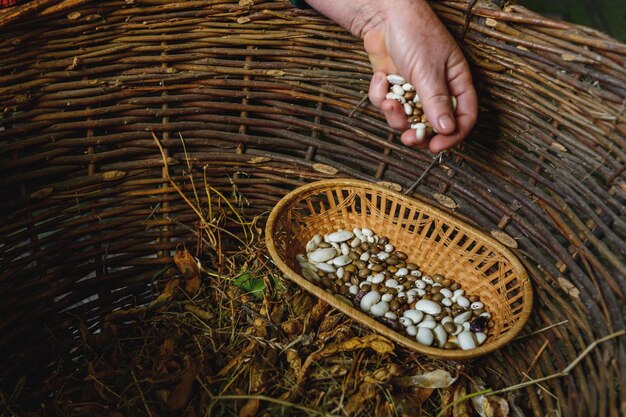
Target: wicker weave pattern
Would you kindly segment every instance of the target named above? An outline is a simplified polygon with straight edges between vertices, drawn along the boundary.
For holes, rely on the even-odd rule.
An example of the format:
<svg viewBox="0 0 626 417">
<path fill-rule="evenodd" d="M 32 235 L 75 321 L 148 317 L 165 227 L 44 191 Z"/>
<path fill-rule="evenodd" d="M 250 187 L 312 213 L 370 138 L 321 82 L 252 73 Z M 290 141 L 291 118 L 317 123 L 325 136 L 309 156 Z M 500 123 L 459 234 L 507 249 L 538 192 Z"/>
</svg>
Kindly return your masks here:
<svg viewBox="0 0 626 417">
<path fill-rule="evenodd" d="M 257 0 L 249 7 L 234 1 L 72 1 L 44 0 L 14 7 L 10 15 L 0 14 L 0 108 L 2 112 L 0 136 L 0 310 L 0 383 L 9 385 L 12 365 L 27 360 L 36 375 L 46 374 L 51 343 L 49 328 L 67 329 L 66 313 L 87 314 L 95 327 L 107 311 L 151 300 L 154 295 L 149 283 L 156 272 L 169 263 L 177 241 L 196 235 L 180 224 L 193 223 L 196 217 L 164 177 L 161 158 L 149 131 L 156 132 L 169 155 L 173 179 L 191 194 L 187 160 L 200 190 L 204 173 L 212 185 L 227 195 L 244 196 L 248 215 L 267 213 L 290 189 L 311 181 L 340 175 L 407 188 L 431 162 L 431 155 L 402 146 L 376 109 L 366 103 L 355 109 L 368 87 L 371 71 L 360 41 L 311 11 L 295 11 L 289 3 Z M 626 289 L 626 87 L 626 46 L 595 30 L 544 18 L 520 6 L 480 0 L 469 13 L 467 0 L 433 2 L 438 14 L 463 45 L 479 90 L 481 110 L 479 125 L 471 137 L 428 174 L 415 195 L 494 235 L 512 248 L 532 278 L 536 304 L 527 329 L 541 332 L 513 343 L 478 361 L 476 370 L 499 369 L 483 375 L 495 387 L 559 372 L 593 341 L 626 327 L 623 314 Z M 626 342 L 623 338 L 598 345 L 568 376 L 543 382 L 550 395 L 531 387 L 520 391 L 517 403 L 533 416 L 620 416 L 626 413 Z"/>
<path fill-rule="evenodd" d="M 280 201 L 270 215 L 267 226 L 266 237 L 270 253 L 287 275 L 298 284 L 358 320 L 406 346 L 436 357 L 460 360 L 470 359 L 490 352 L 506 344 L 520 331 L 528 318 L 532 307 L 532 295 L 530 282 L 522 265 L 502 244 L 439 210 L 367 182 L 351 180 L 328 180 L 314 183 L 296 190 Z M 411 260 L 417 263 L 425 274 L 443 274 L 458 281 L 468 293 L 479 295 L 492 314 L 496 326 L 489 331 L 490 342 L 471 351 L 448 351 L 424 346 L 387 328 L 351 306 L 343 303 L 300 276 L 296 255 L 304 252 L 305 243 L 318 233 L 326 234 L 339 229 L 350 230 L 355 227 L 367 227 L 390 239 L 398 249 L 406 253 Z"/>
</svg>

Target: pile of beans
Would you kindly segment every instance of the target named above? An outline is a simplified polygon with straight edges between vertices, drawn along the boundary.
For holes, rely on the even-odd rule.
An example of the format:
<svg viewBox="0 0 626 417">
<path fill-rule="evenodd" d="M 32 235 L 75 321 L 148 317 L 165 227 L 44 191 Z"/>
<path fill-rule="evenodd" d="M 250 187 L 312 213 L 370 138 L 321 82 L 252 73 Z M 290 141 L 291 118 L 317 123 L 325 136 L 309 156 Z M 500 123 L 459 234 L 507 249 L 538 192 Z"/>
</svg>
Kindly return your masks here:
<svg viewBox="0 0 626 417">
<path fill-rule="evenodd" d="M 386 96 L 386 99 L 394 99 L 398 101 L 402 104 L 408 122 L 411 128 L 415 130 L 416 138 L 421 141 L 429 137 L 433 136 L 434 130 L 427 120 L 422 108 L 422 104 L 416 91 L 414 86 L 406 81 L 403 77 L 397 74 L 388 74 L 387 78 L 389 85 L 389 91 Z M 456 111 L 456 97 L 451 97 L 453 109 Z"/>
<path fill-rule="evenodd" d="M 488 329 L 494 325 L 490 314 L 477 296 L 466 294 L 461 285 L 450 278 L 438 274 L 430 276 L 423 274 L 418 265 L 409 261 L 405 253 L 397 250 L 387 237 L 377 235 L 369 228 L 356 228 L 351 231 L 340 230 L 324 235 L 315 235 L 306 245 L 306 254 L 297 254 L 303 277 L 334 295 L 345 298 L 355 306 L 396 331 L 402 331 L 422 345 L 442 348 L 467 350 L 475 348 L 486 341 Z"/>
</svg>

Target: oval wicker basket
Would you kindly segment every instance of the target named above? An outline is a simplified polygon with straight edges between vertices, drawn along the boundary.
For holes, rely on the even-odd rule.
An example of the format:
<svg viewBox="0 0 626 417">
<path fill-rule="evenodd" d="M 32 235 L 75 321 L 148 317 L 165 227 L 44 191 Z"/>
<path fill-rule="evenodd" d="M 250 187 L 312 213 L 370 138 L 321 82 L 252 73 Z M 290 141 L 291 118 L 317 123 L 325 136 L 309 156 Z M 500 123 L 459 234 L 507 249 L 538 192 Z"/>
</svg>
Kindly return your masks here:
<svg viewBox="0 0 626 417">
<path fill-rule="evenodd" d="M 526 271 L 514 255 L 498 241 L 436 208 L 369 182 L 349 179 L 319 181 L 298 188 L 284 197 L 271 212 L 266 227 L 266 241 L 269 253 L 282 272 L 297 284 L 349 316 L 381 334 L 416 351 L 438 358 L 456 360 L 468 360 L 494 351 L 513 339 L 524 326 L 532 310 L 532 287 Z M 468 293 L 478 295 L 489 308 L 495 325 L 489 332 L 487 343 L 472 350 L 446 350 L 425 346 L 393 330 L 302 277 L 295 255 L 305 252 L 304 245 L 316 234 L 324 234 L 340 229 L 350 230 L 355 227 L 367 227 L 390 239 L 398 249 L 404 251 L 410 259 L 417 263 L 425 274 L 443 274 L 458 281 Z"/>
</svg>

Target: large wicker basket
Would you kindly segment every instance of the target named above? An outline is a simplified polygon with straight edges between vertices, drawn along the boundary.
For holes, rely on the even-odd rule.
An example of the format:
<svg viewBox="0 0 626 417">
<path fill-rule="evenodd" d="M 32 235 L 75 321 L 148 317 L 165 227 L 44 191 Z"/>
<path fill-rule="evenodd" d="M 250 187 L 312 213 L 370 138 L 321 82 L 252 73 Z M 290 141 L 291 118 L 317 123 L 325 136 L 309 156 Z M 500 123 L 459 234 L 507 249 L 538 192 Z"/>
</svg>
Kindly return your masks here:
<svg viewBox="0 0 626 417">
<path fill-rule="evenodd" d="M 88 328 L 97 329 L 105 315 L 114 310 L 148 302 L 155 296 L 151 280 L 171 260 L 177 244 L 195 233 L 180 225 L 193 223 L 197 217 L 169 182 L 151 132 L 158 135 L 170 164 L 169 172 L 185 193 L 194 191 L 187 174 L 192 171 L 201 189 L 203 177 L 217 190 L 247 205 L 246 215 L 266 215 L 281 198 L 296 187 L 315 180 L 339 176 L 384 183 L 395 190 L 406 190 L 432 161 L 432 155 L 402 146 L 377 109 L 363 101 L 372 71 L 360 41 L 312 11 L 295 10 L 285 1 L 34 1 L 0 12 L 0 195 L 0 386 L 5 393 L 17 386 L 36 392 L 50 374 L 54 330 L 63 329 L 79 334 L 70 318 L 86 315 Z M 625 329 L 626 249 L 626 46 L 595 30 L 548 19 L 509 2 L 450 0 L 431 4 L 458 40 L 470 62 L 480 97 L 480 121 L 470 138 L 431 170 L 413 194 L 495 237 L 519 258 L 532 281 L 535 297 L 533 313 L 519 339 L 474 363 L 492 388 L 545 377 L 542 383 L 509 393 L 509 401 L 528 415 L 617 416 L 626 414 L 626 338 L 614 336 Z M 590 352 L 565 375 L 559 373 L 590 346 Z M 30 375 L 25 386 L 19 375 Z"/>
<path fill-rule="evenodd" d="M 283 272 L 297 284 L 360 322 L 395 341 L 424 354 L 443 359 L 466 360 L 478 357 L 496 350 L 512 340 L 524 326 L 532 310 L 532 291 L 530 282 L 522 265 L 506 247 L 495 239 L 435 208 L 382 187 L 363 181 L 347 179 L 338 179 L 315 182 L 299 188 L 285 196 L 271 212 L 267 222 L 266 237 L 268 251 Z M 356 227 L 367 227 L 388 238 L 428 275 L 439 274 L 455 278 L 469 294 L 478 295 L 489 308 L 495 325 L 489 332 L 488 343 L 471 350 L 449 350 L 421 345 L 414 340 L 384 325 L 302 277 L 295 255 L 305 252 L 306 243 L 316 234 L 326 234 L 340 229 L 351 230 Z"/>
</svg>

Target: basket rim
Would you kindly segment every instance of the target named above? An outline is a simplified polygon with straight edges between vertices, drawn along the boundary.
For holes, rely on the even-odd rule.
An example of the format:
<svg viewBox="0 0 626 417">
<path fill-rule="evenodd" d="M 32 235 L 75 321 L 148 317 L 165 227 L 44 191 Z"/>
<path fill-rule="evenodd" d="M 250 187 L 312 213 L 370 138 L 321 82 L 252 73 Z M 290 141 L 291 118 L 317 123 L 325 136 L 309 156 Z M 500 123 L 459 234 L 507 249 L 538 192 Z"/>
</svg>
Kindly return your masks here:
<svg viewBox="0 0 626 417">
<path fill-rule="evenodd" d="M 402 345 L 430 357 L 449 360 L 464 361 L 483 356 L 503 347 L 515 338 L 526 324 L 532 311 L 533 299 L 532 285 L 526 270 L 515 254 L 493 237 L 438 208 L 417 199 L 405 195 L 368 181 L 345 178 L 336 178 L 317 181 L 298 187 L 287 194 L 274 206 L 269 215 L 265 230 L 266 245 L 271 258 L 278 267 L 290 280 L 353 319 L 379 334 L 389 338 Z M 274 243 L 274 231 L 278 223 L 278 217 L 285 207 L 300 199 L 302 195 L 318 189 L 335 188 L 343 186 L 358 187 L 390 194 L 406 203 L 416 205 L 420 210 L 425 208 L 434 216 L 472 233 L 485 241 L 504 256 L 518 275 L 523 293 L 523 306 L 517 321 L 507 333 L 497 339 L 471 350 L 446 350 L 422 345 L 377 321 L 361 311 L 330 294 L 302 277 L 284 262 L 278 252 Z"/>
</svg>

